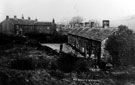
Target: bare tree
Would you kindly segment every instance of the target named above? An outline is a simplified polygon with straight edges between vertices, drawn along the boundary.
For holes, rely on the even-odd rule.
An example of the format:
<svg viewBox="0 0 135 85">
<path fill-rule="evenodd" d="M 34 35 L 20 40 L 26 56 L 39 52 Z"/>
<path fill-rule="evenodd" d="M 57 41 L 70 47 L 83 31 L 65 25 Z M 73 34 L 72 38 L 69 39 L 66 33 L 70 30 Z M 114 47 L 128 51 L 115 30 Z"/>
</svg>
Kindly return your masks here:
<svg viewBox="0 0 135 85">
<path fill-rule="evenodd" d="M 83 18 L 79 16 L 75 16 L 74 18 L 73 16 L 69 23 L 70 25 L 74 25 L 77 24 L 82 23 L 83 19 Z"/>
</svg>

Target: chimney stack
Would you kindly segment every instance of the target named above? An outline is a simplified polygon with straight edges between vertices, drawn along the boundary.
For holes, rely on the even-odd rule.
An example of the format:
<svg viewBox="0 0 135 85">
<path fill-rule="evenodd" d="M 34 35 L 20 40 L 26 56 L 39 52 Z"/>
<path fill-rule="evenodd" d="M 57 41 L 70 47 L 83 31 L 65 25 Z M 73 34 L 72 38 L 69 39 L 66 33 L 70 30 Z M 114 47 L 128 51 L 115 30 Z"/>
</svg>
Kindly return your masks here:
<svg viewBox="0 0 135 85">
<path fill-rule="evenodd" d="M 38 20 L 39 19 L 35 19 L 36 23 Z"/>
<path fill-rule="evenodd" d="M 28 19 L 29 20 L 31 20 L 29 16 Z"/>
<path fill-rule="evenodd" d="M 17 16 L 15 14 L 14 19 L 17 19 Z"/>
<path fill-rule="evenodd" d="M 95 24 L 94 22 L 91 22 L 91 28 L 93 28 Z"/>
<path fill-rule="evenodd" d="M 103 20 L 103 28 L 109 28 L 109 20 Z"/>
<path fill-rule="evenodd" d="M 80 23 L 80 26 L 83 26 L 83 23 Z"/>
<path fill-rule="evenodd" d="M 24 16 L 22 16 L 22 19 L 24 19 Z"/>
<path fill-rule="evenodd" d="M 52 21 L 54 24 L 55 22 L 54 17 Z"/>
<path fill-rule="evenodd" d="M 85 22 L 85 27 L 88 27 L 89 26 L 89 22 Z"/>
<path fill-rule="evenodd" d="M 7 14 L 6 19 L 9 19 L 9 16 Z"/>
</svg>

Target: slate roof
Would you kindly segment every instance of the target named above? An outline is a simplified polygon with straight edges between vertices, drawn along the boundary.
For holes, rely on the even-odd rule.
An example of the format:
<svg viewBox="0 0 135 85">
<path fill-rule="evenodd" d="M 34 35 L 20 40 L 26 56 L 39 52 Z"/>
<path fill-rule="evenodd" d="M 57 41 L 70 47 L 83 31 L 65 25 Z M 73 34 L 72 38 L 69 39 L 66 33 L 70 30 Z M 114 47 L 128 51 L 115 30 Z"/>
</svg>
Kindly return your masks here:
<svg viewBox="0 0 135 85">
<path fill-rule="evenodd" d="M 33 20 L 20 19 L 9 18 L 9 20 L 13 23 L 11 24 L 16 24 L 29 25 L 34 25 L 35 21 Z"/>
<path fill-rule="evenodd" d="M 37 22 L 36 25 L 52 25 L 52 22 Z"/>
<path fill-rule="evenodd" d="M 12 24 L 14 24 L 27 25 L 52 25 L 52 22 L 38 22 L 34 20 L 21 19 L 8 18 L 10 19 L 8 20 L 12 22 Z"/>
<path fill-rule="evenodd" d="M 83 37 L 85 38 L 94 40 L 98 41 L 102 41 L 108 37 L 113 33 L 118 30 L 116 29 L 118 28 L 111 27 L 107 28 L 103 28 L 100 27 L 96 28 L 78 28 L 74 29 L 68 33 L 70 34 Z"/>
</svg>

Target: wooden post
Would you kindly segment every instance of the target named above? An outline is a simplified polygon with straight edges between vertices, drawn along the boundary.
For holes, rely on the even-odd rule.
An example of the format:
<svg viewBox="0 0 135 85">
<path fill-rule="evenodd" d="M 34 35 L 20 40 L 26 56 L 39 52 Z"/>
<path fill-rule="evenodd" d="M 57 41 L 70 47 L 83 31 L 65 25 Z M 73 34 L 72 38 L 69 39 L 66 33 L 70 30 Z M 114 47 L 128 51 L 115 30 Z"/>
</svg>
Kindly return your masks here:
<svg viewBox="0 0 135 85">
<path fill-rule="evenodd" d="M 63 44 L 60 44 L 60 49 L 59 53 L 61 53 L 63 48 Z"/>
</svg>

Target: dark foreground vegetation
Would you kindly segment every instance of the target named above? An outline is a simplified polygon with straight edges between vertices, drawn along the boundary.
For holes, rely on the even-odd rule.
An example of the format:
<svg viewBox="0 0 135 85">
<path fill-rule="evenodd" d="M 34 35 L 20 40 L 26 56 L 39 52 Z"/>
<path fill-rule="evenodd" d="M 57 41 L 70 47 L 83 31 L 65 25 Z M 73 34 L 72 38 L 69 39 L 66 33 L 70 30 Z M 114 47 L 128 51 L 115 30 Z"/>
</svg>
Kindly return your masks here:
<svg viewBox="0 0 135 85">
<path fill-rule="evenodd" d="M 135 59 L 135 33 L 130 29 L 127 28 L 129 27 L 123 25 L 119 26 L 119 27 L 118 31 L 115 32 L 117 33 L 115 33 L 108 38 L 105 48 L 109 53 L 112 57 L 112 62 L 114 66 L 122 66 L 120 65 L 124 66 L 131 65 L 135 65 L 135 61 L 134 63 Z"/>
<path fill-rule="evenodd" d="M 29 33 L 25 35 L 28 36 L 28 37 L 36 40 L 42 43 L 66 43 L 67 41 L 67 35 L 63 35 L 59 33 L 52 34 L 48 34 L 38 33 L 39 34 L 33 33 Z"/>
<path fill-rule="evenodd" d="M 93 69 L 94 62 L 86 59 L 77 57 L 75 54 L 71 53 L 58 53 L 50 48 L 46 47 L 42 47 L 38 41 L 37 43 L 37 40 L 31 38 L 21 37 L 13 36 L 15 37 L 4 35 L 5 34 L 0 34 L 0 81 L 0 85 L 125 85 L 123 84 L 128 85 L 134 84 L 135 77 L 135 68 L 132 66 L 127 66 L 126 68 L 122 67 L 117 68 L 110 71 L 105 71 L 99 70 L 101 71 L 96 71 L 96 69 Z"/>
</svg>

